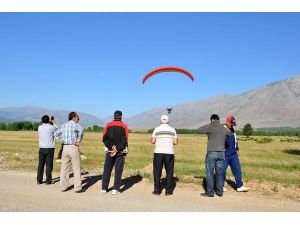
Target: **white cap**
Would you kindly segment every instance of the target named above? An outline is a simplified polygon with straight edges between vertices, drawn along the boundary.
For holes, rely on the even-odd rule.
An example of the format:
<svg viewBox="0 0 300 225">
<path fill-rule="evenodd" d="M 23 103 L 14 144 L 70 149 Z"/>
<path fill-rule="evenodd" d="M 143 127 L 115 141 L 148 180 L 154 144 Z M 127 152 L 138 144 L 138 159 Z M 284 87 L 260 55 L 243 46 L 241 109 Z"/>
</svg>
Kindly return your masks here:
<svg viewBox="0 0 300 225">
<path fill-rule="evenodd" d="M 168 124 L 169 122 L 169 117 L 166 115 L 162 115 L 161 118 L 161 123 L 164 124 Z"/>
</svg>

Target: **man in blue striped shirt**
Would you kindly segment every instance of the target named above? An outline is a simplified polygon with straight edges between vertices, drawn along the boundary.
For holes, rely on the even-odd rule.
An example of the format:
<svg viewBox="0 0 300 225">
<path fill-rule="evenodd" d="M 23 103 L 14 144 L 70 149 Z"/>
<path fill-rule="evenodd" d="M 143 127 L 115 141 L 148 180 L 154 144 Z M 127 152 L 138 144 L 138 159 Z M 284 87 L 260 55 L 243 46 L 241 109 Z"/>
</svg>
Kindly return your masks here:
<svg viewBox="0 0 300 225">
<path fill-rule="evenodd" d="M 69 122 L 64 124 L 57 130 L 56 130 L 54 134 L 57 139 L 61 140 L 64 146 L 63 148 L 61 168 L 60 178 L 61 188 L 62 192 L 64 192 L 68 189 L 69 185 L 69 173 L 71 164 L 73 168 L 74 180 L 75 193 L 79 193 L 83 192 L 82 187 L 81 176 L 80 153 L 79 146 L 83 137 L 83 132 L 81 127 L 79 123 L 80 118 L 76 112 L 71 112 L 69 115 Z"/>
</svg>

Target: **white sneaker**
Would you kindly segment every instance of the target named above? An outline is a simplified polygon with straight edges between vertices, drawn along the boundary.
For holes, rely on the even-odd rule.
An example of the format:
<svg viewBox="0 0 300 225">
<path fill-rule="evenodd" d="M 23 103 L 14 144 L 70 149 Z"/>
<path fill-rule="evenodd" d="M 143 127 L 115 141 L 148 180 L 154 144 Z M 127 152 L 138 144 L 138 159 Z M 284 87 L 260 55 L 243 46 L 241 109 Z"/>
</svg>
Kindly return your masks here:
<svg viewBox="0 0 300 225">
<path fill-rule="evenodd" d="M 105 190 L 101 190 L 102 195 L 103 194 L 106 194 L 108 192 Z"/>
<path fill-rule="evenodd" d="M 228 191 L 224 186 L 223 188 L 223 192 L 227 192 Z"/>
<path fill-rule="evenodd" d="M 112 193 L 112 195 L 116 195 L 120 194 L 120 192 L 116 190 L 113 190 Z"/>
<path fill-rule="evenodd" d="M 237 192 L 247 192 L 251 189 L 243 186 L 239 188 L 237 188 Z"/>
</svg>

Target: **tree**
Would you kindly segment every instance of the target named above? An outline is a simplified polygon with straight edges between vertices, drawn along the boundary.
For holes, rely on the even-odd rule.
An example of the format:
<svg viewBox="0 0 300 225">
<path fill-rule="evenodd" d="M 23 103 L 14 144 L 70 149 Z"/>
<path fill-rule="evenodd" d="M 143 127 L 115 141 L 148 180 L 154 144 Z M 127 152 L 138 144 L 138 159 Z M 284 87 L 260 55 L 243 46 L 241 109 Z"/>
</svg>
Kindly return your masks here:
<svg viewBox="0 0 300 225">
<path fill-rule="evenodd" d="M 6 123 L 0 123 L 0 130 L 6 130 L 7 126 L 6 127 Z"/>
<path fill-rule="evenodd" d="M 244 136 L 247 136 L 247 138 L 253 134 L 253 129 L 251 125 L 252 124 L 247 123 L 244 127 L 242 133 Z"/>
</svg>

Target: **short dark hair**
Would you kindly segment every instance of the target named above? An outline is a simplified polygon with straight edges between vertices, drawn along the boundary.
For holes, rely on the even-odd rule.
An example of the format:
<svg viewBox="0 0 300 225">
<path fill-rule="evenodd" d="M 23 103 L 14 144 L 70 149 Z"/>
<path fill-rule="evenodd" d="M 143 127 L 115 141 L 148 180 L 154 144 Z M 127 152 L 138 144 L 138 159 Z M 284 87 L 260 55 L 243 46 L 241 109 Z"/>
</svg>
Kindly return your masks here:
<svg viewBox="0 0 300 225">
<path fill-rule="evenodd" d="M 43 121 L 41 122 L 46 124 L 50 122 L 50 119 L 48 115 L 44 115 L 41 120 Z"/>
<path fill-rule="evenodd" d="M 217 114 L 213 114 L 210 119 L 211 121 L 214 120 L 220 120 L 219 116 Z"/>
<path fill-rule="evenodd" d="M 71 112 L 69 115 L 69 120 L 70 122 L 73 118 L 77 116 L 77 113 L 75 112 Z"/>
<path fill-rule="evenodd" d="M 114 119 L 117 120 L 121 120 L 122 116 L 122 111 L 117 110 L 117 111 L 114 112 Z"/>
</svg>

